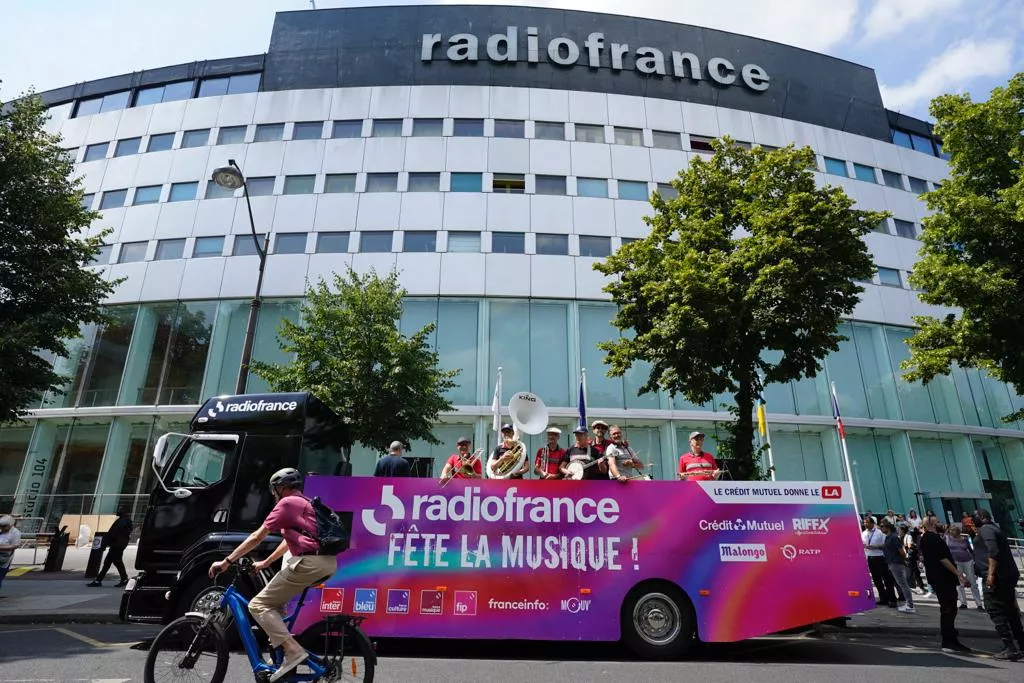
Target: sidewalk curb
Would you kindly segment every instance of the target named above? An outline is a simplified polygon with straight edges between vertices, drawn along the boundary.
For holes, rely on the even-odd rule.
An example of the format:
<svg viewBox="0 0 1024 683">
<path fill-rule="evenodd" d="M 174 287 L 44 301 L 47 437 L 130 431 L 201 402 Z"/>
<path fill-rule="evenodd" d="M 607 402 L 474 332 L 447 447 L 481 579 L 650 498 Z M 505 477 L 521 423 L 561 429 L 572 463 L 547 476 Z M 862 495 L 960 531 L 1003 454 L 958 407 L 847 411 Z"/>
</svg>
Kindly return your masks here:
<svg viewBox="0 0 1024 683">
<path fill-rule="evenodd" d="M 815 625 L 814 630 L 821 635 L 855 636 L 860 635 L 906 635 L 939 637 L 939 626 L 931 627 L 910 626 L 906 627 L 896 626 L 868 626 L 838 627 L 827 625 Z M 958 636 L 966 638 L 989 639 L 998 639 L 998 634 L 992 629 L 957 628 Z"/>
<path fill-rule="evenodd" d="M 122 621 L 118 614 L 95 613 L 69 614 L 55 614 L 51 612 L 45 613 L 32 613 L 0 614 L 0 625 L 54 624 L 122 624 L 127 622 Z"/>
</svg>

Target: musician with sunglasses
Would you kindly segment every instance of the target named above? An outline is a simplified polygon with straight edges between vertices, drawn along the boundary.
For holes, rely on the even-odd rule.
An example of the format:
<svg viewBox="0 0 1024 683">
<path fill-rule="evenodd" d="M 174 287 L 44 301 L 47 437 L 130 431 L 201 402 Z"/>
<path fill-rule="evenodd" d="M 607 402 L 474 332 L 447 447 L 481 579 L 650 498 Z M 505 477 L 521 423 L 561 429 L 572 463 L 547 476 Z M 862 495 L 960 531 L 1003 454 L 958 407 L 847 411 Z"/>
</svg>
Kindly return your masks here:
<svg viewBox="0 0 1024 683">
<path fill-rule="evenodd" d="M 473 457 L 471 450 L 472 443 L 468 437 L 463 436 L 457 440 L 457 452 L 449 457 L 439 479 L 445 483 L 449 478 L 468 479 L 482 478 L 482 464 L 479 457 Z"/>
<path fill-rule="evenodd" d="M 575 444 L 567 449 L 562 456 L 559 468 L 563 478 L 570 478 L 569 465 L 578 462 L 583 468 L 583 480 L 599 480 L 608 478 L 599 469 L 604 456 L 597 451 L 588 438 L 588 430 L 584 425 L 574 429 Z"/>
<path fill-rule="evenodd" d="M 538 479 L 562 479 L 560 464 L 565 451 L 559 444 L 561 430 L 556 427 L 549 427 L 547 431 L 547 442 L 545 446 L 538 449 L 536 455 L 534 467 L 534 471 Z"/>
<path fill-rule="evenodd" d="M 623 437 L 623 429 L 617 425 L 613 425 L 610 429 L 611 442 L 605 450 L 609 478 L 621 481 L 627 481 L 631 475 L 642 474 L 643 466 L 639 458 Z"/>
</svg>

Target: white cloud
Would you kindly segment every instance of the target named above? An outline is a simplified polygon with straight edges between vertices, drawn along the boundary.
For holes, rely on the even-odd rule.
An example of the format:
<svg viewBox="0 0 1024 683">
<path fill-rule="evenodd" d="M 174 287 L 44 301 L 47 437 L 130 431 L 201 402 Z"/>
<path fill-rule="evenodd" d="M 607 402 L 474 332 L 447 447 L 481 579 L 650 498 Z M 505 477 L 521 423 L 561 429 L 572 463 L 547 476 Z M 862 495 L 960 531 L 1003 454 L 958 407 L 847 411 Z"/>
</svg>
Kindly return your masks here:
<svg viewBox="0 0 1024 683">
<path fill-rule="evenodd" d="M 946 92 L 961 88 L 977 78 L 1003 75 L 1011 69 L 1014 45 L 1012 40 L 1002 40 L 980 43 L 973 40 L 965 40 L 953 45 L 944 53 L 930 61 L 915 79 L 898 86 L 881 85 L 883 100 L 889 109 L 904 110 Z"/>
<path fill-rule="evenodd" d="M 602 12 L 665 20 L 728 31 L 775 41 L 815 51 L 825 51 L 847 38 L 853 30 L 858 10 L 858 0 L 738 0 L 711 2 L 704 0 L 633 0 L 627 4 L 620 0 L 533 0 L 524 4 L 594 12 Z M 476 0 L 475 4 L 509 4 L 509 0 Z M 441 0 L 450 4 L 463 4 L 464 0 Z"/>
<path fill-rule="evenodd" d="M 933 21 L 963 4 L 964 0 L 876 0 L 864 21 L 865 40 L 871 41 L 895 35 L 912 25 L 926 19 Z"/>
</svg>

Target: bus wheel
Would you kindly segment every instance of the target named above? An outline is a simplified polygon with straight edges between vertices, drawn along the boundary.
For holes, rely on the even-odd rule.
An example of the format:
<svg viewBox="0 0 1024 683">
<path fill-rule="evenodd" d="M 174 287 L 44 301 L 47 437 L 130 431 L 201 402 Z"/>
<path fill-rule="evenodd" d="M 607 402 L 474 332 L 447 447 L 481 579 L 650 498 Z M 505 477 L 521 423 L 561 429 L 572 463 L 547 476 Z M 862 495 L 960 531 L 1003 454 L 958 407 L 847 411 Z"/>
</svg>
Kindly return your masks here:
<svg viewBox="0 0 1024 683">
<path fill-rule="evenodd" d="M 652 583 L 638 586 L 628 595 L 623 605 L 621 619 L 624 638 L 631 650 L 641 658 L 653 660 L 670 660 L 684 656 L 695 641 L 696 624 L 692 605 L 685 595 L 675 586 L 665 583 Z"/>
</svg>

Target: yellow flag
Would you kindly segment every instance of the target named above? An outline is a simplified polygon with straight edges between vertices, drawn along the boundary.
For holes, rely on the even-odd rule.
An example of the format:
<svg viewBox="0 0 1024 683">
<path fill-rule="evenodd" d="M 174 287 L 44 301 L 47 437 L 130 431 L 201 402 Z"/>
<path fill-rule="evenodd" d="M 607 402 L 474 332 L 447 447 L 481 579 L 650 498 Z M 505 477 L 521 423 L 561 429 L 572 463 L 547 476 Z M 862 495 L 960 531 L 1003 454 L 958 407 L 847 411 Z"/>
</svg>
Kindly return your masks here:
<svg viewBox="0 0 1024 683">
<path fill-rule="evenodd" d="M 766 420 L 765 406 L 762 401 L 758 401 L 757 408 L 757 415 L 759 432 L 762 436 L 766 436 L 767 431 Z"/>
</svg>

